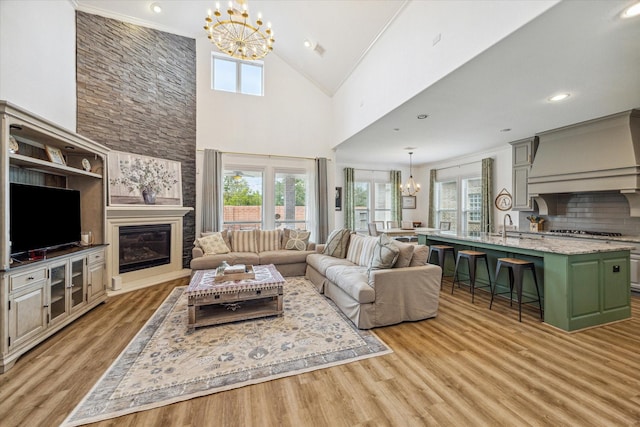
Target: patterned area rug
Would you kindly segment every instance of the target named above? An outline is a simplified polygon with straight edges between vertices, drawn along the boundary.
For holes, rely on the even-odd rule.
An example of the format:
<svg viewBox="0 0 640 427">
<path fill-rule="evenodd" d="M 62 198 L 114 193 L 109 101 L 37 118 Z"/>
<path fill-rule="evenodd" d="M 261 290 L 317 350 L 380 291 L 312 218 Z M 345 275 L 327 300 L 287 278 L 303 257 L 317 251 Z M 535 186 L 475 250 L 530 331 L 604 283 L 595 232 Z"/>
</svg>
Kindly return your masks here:
<svg viewBox="0 0 640 427">
<path fill-rule="evenodd" d="M 175 288 L 152 317 L 98 382 L 64 422 L 62 426 L 75 426 L 95 422 L 231 389 L 385 354 L 392 352 L 373 332 L 359 330 L 325 297 L 318 294 L 311 283 L 301 277 L 288 278 L 284 288 L 284 315 L 196 329 L 193 333 L 187 334 L 187 298 L 183 294 L 186 287 Z"/>
</svg>

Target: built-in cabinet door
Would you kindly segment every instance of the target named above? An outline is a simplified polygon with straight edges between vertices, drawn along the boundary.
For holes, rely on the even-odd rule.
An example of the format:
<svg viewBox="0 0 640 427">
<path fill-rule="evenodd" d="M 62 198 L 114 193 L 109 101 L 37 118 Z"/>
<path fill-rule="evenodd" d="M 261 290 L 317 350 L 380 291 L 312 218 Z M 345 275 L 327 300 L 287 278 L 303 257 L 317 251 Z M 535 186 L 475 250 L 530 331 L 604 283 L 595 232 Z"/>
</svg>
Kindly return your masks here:
<svg viewBox="0 0 640 427">
<path fill-rule="evenodd" d="M 512 173 L 512 188 L 513 210 L 534 210 L 533 201 L 528 192 L 528 177 L 530 169 L 534 159 L 538 144 L 538 137 L 512 142 L 512 164 L 513 168 Z"/>
<path fill-rule="evenodd" d="M 36 338 L 47 326 L 47 307 L 46 280 L 42 280 L 21 289 L 10 296 L 8 306 L 9 322 L 9 328 L 8 347 L 10 352 L 24 343 Z"/>
<path fill-rule="evenodd" d="M 88 258 L 88 273 L 87 298 L 89 303 L 102 295 L 106 292 L 105 276 L 104 272 L 105 268 L 104 249 L 89 255 Z"/>
</svg>

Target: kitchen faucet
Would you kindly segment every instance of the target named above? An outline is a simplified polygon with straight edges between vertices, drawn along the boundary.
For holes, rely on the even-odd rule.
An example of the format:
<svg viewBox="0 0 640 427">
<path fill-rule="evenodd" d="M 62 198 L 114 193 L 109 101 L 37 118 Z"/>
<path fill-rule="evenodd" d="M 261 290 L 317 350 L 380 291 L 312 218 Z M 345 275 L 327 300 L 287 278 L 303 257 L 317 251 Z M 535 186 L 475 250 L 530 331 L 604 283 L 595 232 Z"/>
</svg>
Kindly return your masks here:
<svg viewBox="0 0 640 427">
<path fill-rule="evenodd" d="M 502 237 L 506 238 L 506 220 L 508 216 L 509 221 L 509 225 L 513 225 L 513 222 L 511 217 L 510 214 L 505 214 L 503 218 L 503 222 Z"/>
</svg>

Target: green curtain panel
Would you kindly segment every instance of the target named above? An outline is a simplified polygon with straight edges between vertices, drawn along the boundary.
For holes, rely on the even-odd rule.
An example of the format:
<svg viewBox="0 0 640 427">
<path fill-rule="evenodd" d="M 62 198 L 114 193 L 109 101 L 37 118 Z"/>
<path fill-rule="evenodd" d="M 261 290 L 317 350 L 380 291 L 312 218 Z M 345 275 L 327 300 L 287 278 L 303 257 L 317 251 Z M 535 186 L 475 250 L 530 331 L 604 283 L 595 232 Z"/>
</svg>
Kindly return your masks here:
<svg viewBox="0 0 640 427">
<path fill-rule="evenodd" d="M 482 160 L 482 173 L 481 177 L 482 181 L 481 185 L 482 187 L 481 226 L 483 232 L 492 232 L 494 228 L 493 219 L 493 190 L 492 192 L 493 184 L 493 158 L 486 158 Z"/>
<path fill-rule="evenodd" d="M 402 220 L 402 195 L 401 190 L 402 180 L 401 171 L 395 170 L 390 170 L 391 196 L 391 221 L 397 221 L 399 225 Z"/>
<path fill-rule="evenodd" d="M 344 168 L 344 202 L 343 208 L 345 213 L 344 216 L 344 227 L 350 230 L 355 230 L 355 211 L 354 196 L 355 172 L 354 168 Z"/>
<path fill-rule="evenodd" d="M 435 228 L 436 213 L 435 210 L 435 188 L 437 169 L 431 169 L 430 172 L 429 198 L 429 209 L 428 228 Z"/>
</svg>

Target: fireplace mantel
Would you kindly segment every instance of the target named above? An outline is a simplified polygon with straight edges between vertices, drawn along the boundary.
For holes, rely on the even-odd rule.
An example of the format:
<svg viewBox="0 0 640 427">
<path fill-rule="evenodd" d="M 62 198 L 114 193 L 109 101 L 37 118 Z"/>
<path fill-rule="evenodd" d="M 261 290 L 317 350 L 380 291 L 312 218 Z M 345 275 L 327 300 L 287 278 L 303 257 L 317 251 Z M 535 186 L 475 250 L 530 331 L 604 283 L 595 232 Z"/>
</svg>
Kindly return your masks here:
<svg viewBox="0 0 640 427">
<path fill-rule="evenodd" d="M 190 207 L 168 206 L 156 205 L 152 206 L 146 205 L 137 205 L 135 206 L 108 206 L 106 212 L 107 218 L 139 218 L 177 216 L 184 216 L 194 209 Z"/>
<path fill-rule="evenodd" d="M 107 269 L 108 283 L 112 284 L 112 289 L 108 293 L 112 295 L 137 289 L 188 276 L 191 270 L 182 268 L 183 217 L 194 208 L 188 207 L 153 205 L 136 205 L 134 206 L 110 206 L 106 208 L 107 226 L 106 240 L 109 245 L 107 261 Z M 166 265 L 119 274 L 119 229 L 124 226 L 139 225 L 150 225 L 153 224 L 171 224 L 171 262 Z"/>
</svg>

